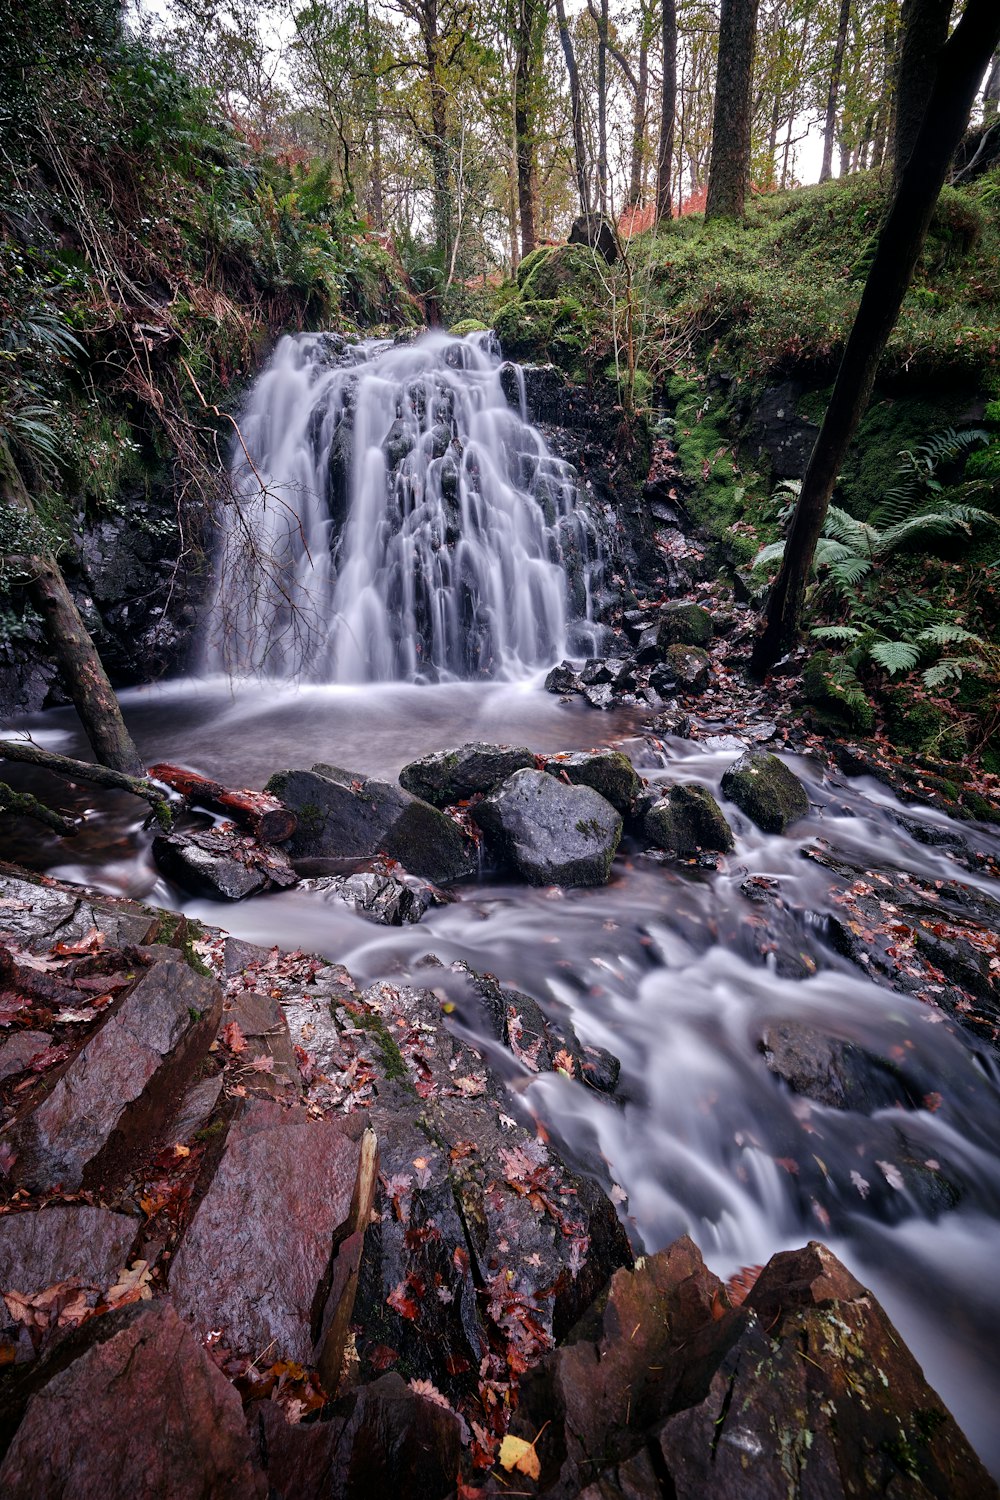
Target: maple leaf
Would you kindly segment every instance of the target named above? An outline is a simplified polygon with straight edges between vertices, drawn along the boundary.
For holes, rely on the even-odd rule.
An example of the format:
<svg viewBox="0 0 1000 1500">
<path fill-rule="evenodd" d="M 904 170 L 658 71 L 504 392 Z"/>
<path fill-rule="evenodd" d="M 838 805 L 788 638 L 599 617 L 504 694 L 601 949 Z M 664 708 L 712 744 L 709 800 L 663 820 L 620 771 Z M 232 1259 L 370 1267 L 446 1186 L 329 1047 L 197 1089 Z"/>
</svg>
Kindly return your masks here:
<svg viewBox="0 0 1000 1500">
<path fill-rule="evenodd" d="M 563 1073 L 567 1076 L 571 1078 L 575 1076 L 575 1060 L 566 1048 L 562 1048 L 555 1055 L 553 1059 L 553 1066 L 555 1070 Z"/>
</svg>

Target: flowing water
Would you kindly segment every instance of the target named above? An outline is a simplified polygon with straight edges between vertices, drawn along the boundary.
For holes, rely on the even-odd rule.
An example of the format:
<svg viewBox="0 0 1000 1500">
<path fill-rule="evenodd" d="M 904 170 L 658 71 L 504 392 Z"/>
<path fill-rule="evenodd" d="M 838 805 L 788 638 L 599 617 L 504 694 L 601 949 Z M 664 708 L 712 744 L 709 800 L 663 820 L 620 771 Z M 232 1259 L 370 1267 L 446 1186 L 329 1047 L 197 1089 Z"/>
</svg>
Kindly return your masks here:
<svg viewBox="0 0 1000 1500">
<path fill-rule="evenodd" d="M 538 432 L 507 401 L 502 377 L 517 381 L 515 366 L 503 366 L 489 334 L 459 340 L 437 333 L 400 346 L 374 339 L 354 346 L 318 333 L 283 338 L 251 394 L 233 467 L 234 504 L 230 506 L 220 556 L 206 664 L 208 668 L 328 683 L 511 676 L 571 653 L 590 655 L 601 633 L 590 621 L 590 582 L 600 563 L 594 528 L 576 501 L 575 471 L 549 453 Z"/>
<path fill-rule="evenodd" d="M 617 1101 L 557 1074 L 532 1075 L 482 1035 L 480 1019 L 460 997 L 456 1023 L 479 1037 L 522 1109 L 544 1121 L 576 1163 L 611 1187 L 637 1243 L 653 1251 L 688 1231 L 721 1275 L 818 1236 L 877 1294 L 993 1472 L 1000 1472 L 997 1251 L 1000 1240 L 1000 1078 L 995 1059 L 934 1008 L 876 985 L 828 946 L 825 925 L 843 881 L 801 853 L 819 838 L 862 868 L 906 871 L 934 882 L 958 879 L 1000 898 L 999 883 L 957 870 L 945 849 L 927 846 L 896 821 L 894 797 L 874 781 L 832 781 L 808 759 L 785 757 L 808 785 L 812 811 L 787 837 L 764 836 L 729 806 L 738 844 L 715 872 L 662 863 L 624 847 L 609 886 L 597 890 L 543 891 L 490 878 L 469 882 L 415 927 L 384 929 L 315 893 L 293 890 L 225 907 L 187 898 L 158 877 L 134 800 L 60 787 L 57 800 L 87 814 L 74 846 L 35 830 L 7 850 L 13 858 L 64 877 L 176 907 L 258 943 L 300 946 L 344 963 L 361 983 L 384 977 L 426 984 L 422 956 L 467 960 L 571 1018 L 583 1041 L 610 1048 L 623 1062 Z M 546 585 L 490 604 L 488 657 L 501 681 L 446 680 L 475 674 L 461 658 L 463 629 L 454 629 L 448 566 L 431 542 L 439 504 L 430 454 L 379 483 L 391 515 L 377 541 L 352 533 L 353 515 L 331 551 L 327 502 L 306 527 L 312 566 L 279 513 L 267 548 L 282 552 L 287 589 L 323 590 L 332 610 L 348 566 L 369 598 L 352 626 L 370 629 L 370 651 L 358 655 L 335 623 L 299 660 L 319 683 L 205 678 L 127 692 L 123 707 L 145 759 L 184 761 L 228 782 L 260 785 L 272 771 L 322 760 L 386 778 L 418 754 L 478 738 L 527 745 L 540 752 L 618 742 L 650 781 L 696 780 L 715 789 L 735 753 L 731 744 L 642 738 L 640 722 L 553 699 L 521 665 L 554 660 L 587 615 L 551 582 L 553 525 L 517 520 L 532 492 L 513 483 L 514 454 L 547 457 L 537 436 L 495 407 L 496 357 L 477 348 L 460 380 L 434 341 L 423 396 L 458 382 L 470 418 L 461 441 L 473 565 L 486 589 L 511 537 Z M 793 1093 L 767 1070 L 759 1045 L 765 1027 L 795 1020 L 905 1066 L 910 1102 L 864 1113 L 822 1106 Z M 304 341 L 281 350 L 261 386 L 282 370 L 300 385 L 295 400 L 273 379 L 273 402 L 288 401 L 284 426 L 256 390 L 258 453 L 281 441 L 292 473 L 313 486 L 326 424 L 352 375 Z M 380 384 L 369 458 L 418 377 L 407 350 L 366 351 L 360 379 Z M 243 612 L 243 665 L 258 670 L 274 660 L 282 598 L 263 589 Z M 437 612 L 415 610 L 426 652 L 417 660 L 399 638 L 400 568 L 436 571 Z M 762 953 L 759 911 L 740 890 L 748 875 L 772 878 L 793 913 L 774 953 Z M 71 754 L 85 751 L 70 712 L 58 710 L 25 723 L 39 739 Z M 511 525 L 480 524 L 476 499 L 499 494 Z M 975 847 L 1000 855 L 996 832 L 975 830 Z M 537 625 L 555 620 L 557 633 L 547 651 Z M 949 826 L 941 814 L 909 809 L 928 825 Z M 560 516 L 575 517 L 572 494 L 563 493 Z M 785 977 L 806 953 L 806 978 Z M 436 683 L 376 680 L 435 675 Z M 264 525 L 264 511 L 250 503 L 252 525 Z M 358 442 L 351 461 L 370 474 Z M 476 482 L 468 454 L 479 443 Z M 359 493 L 377 511 L 364 476 Z M 358 387 L 354 434 L 363 425 Z"/>
</svg>

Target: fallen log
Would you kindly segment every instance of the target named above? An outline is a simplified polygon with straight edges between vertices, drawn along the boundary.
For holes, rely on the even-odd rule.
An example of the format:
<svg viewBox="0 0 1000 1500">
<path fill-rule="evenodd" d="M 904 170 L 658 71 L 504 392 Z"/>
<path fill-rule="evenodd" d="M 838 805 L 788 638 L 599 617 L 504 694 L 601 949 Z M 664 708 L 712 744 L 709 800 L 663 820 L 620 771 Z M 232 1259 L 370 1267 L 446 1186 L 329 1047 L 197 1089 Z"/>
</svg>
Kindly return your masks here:
<svg viewBox="0 0 1000 1500">
<path fill-rule="evenodd" d="M 0 759 L 33 765 L 73 781 L 82 781 L 107 788 L 126 791 L 148 802 L 162 828 L 168 829 L 172 826 L 173 814 L 162 787 L 154 785 L 150 779 L 133 776 L 106 766 L 82 761 L 45 750 L 29 741 L 14 741 L 0 740 Z"/>
<path fill-rule="evenodd" d="M 148 774 L 171 788 L 187 801 L 225 814 L 252 834 L 261 843 L 281 843 L 292 836 L 297 826 L 297 815 L 271 794 L 249 789 L 232 789 L 189 769 L 164 763 L 159 763 L 148 768 Z"/>
</svg>

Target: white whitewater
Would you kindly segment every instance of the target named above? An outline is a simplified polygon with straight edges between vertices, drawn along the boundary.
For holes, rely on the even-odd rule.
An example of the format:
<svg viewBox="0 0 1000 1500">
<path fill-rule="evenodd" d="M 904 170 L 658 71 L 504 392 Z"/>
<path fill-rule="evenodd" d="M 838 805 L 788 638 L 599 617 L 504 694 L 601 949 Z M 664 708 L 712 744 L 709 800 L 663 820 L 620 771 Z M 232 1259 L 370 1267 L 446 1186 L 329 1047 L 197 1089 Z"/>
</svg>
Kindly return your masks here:
<svg viewBox="0 0 1000 1500">
<path fill-rule="evenodd" d="M 508 401 L 503 389 L 524 391 L 519 371 L 502 363 L 491 334 L 458 338 L 432 332 L 404 346 L 375 340 L 352 346 L 329 334 L 285 336 L 251 392 L 233 464 L 234 503 L 227 507 L 205 663 L 209 671 L 334 683 L 522 676 L 566 656 L 595 654 L 601 631 L 592 621 L 591 586 L 600 558 L 594 527 L 577 503 L 576 471 L 550 453 L 542 437 Z"/>
</svg>

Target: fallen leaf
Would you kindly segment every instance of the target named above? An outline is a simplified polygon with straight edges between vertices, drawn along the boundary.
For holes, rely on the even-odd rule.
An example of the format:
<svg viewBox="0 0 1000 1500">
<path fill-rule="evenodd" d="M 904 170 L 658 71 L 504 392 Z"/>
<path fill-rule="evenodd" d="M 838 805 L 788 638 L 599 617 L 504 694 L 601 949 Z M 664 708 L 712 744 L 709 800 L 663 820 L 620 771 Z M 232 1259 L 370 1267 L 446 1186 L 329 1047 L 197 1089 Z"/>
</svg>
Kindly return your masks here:
<svg viewBox="0 0 1000 1500">
<path fill-rule="evenodd" d="M 533 1443 L 509 1434 L 504 1437 L 500 1447 L 499 1460 L 502 1467 L 509 1472 L 517 1471 L 534 1480 L 540 1479 L 541 1467 L 534 1445 L 538 1440 L 537 1436 Z"/>
</svg>

